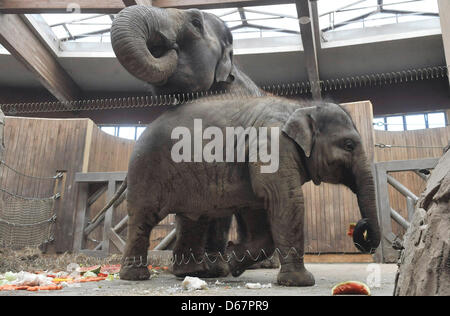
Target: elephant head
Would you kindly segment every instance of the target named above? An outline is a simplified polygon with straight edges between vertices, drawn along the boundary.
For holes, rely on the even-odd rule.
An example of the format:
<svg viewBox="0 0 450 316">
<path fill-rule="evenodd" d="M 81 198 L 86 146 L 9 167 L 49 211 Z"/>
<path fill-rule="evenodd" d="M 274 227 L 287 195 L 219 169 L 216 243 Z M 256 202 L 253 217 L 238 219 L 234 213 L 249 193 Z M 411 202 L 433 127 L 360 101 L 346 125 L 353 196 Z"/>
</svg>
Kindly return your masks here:
<svg viewBox="0 0 450 316">
<path fill-rule="evenodd" d="M 223 21 L 214 15 L 194 9 L 186 10 L 168 9 L 138 5 L 127 7 L 118 14 L 113 22 L 111 30 L 111 40 L 114 51 L 119 61 L 125 68 L 129 72 L 136 77 L 155 86 L 158 91 L 165 93 L 205 91 L 211 89 L 215 84 L 228 83 L 234 81 L 233 66 L 232 34 Z"/>
<path fill-rule="evenodd" d="M 283 127 L 283 132 L 289 136 L 301 149 L 308 174 L 315 184 L 323 182 L 338 184 L 343 184 L 351 189 L 357 196 L 358 204 L 362 218 L 355 229 L 353 237 L 355 245 L 360 251 L 372 253 L 378 246 L 380 242 L 380 232 L 377 214 L 374 182 L 371 168 L 364 151 L 361 138 L 349 114 L 338 105 L 325 103 L 320 105 L 297 109 L 291 115 Z"/>
</svg>

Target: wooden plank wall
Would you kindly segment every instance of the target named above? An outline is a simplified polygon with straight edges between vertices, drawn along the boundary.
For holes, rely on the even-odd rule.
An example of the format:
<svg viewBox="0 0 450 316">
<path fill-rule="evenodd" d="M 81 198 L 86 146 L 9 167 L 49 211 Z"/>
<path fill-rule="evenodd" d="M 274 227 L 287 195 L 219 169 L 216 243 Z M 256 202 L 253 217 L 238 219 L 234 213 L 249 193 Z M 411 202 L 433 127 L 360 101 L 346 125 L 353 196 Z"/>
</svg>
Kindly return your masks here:
<svg viewBox="0 0 450 316">
<path fill-rule="evenodd" d="M 95 124 L 92 129 L 90 140 L 90 146 L 88 158 L 88 166 L 85 166 L 87 172 L 103 172 L 126 171 L 128 168 L 128 162 L 134 146 L 135 141 L 120 138 L 112 136 L 101 131 Z M 150 237 L 150 247 L 152 248 L 158 244 L 175 226 L 175 215 L 169 215 L 154 228 Z M 95 215 L 106 203 L 106 192 L 91 206 L 91 217 Z M 117 224 L 127 213 L 126 208 L 126 201 L 116 210 L 113 220 L 113 226 Z M 101 240 L 103 229 L 100 226 L 90 234 L 91 239 Z M 126 229 L 121 233 L 121 237 L 126 240 Z M 87 246 L 91 247 L 97 244 L 89 240 Z M 113 243 L 112 245 L 113 251 L 118 252 Z"/>
<path fill-rule="evenodd" d="M 57 212 L 57 222 L 55 234 L 55 242 L 50 246 L 50 251 L 62 252 L 71 249 L 73 240 L 75 200 L 77 193 L 77 187 L 73 185 L 74 176 L 75 172 L 81 171 L 83 157 L 87 119 L 66 120 L 56 119 L 42 119 L 11 117 L 5 117 L 4 139 L 5 147 L 4 160 L 8 165 L 25 174 L 38 177 L 47 177 L 56 175 L 57 171 L 67 170 L 64 191 L 64 197 Z M 0 170 L 0 187 L 16 194 L 29 197 L 47 197 L 53 195 L 54 181 L 48 180 L 37 180 L 21 176 L 1 165 Z"/>
<path fill-rule="evenodd" d="M 450 126 L 443 128 L 426 129 L 411 131 L 402 131 L 397 132 L 376 130 L 375 135 L 376 143 L 398 146 L 409 146 L 404 147 L 380 148 L 376 147 L 375 152 L 375 161 L 379 162 L 395 160 L 408 160 L 426 158 L 437 158 L 442 156 L 443 152 L 442 148 L 448 145 L 450 141 Z M 419 197 L 425 188 L 425 181 L 413 172 L 410 171 L 406 172 L 389 173 Z M 391 207 L 400 213 L 404 218 L 408 218 L 406 206 L 406 199 L 392 187 L 389 185 L 389 196 Z M 393 233 L 402 237 L 405 231 L 396 222 L 392 221 L 393 225 Z M 428 147 L 437 147 L 435 148 L 426 148 Z"/>
</svg>

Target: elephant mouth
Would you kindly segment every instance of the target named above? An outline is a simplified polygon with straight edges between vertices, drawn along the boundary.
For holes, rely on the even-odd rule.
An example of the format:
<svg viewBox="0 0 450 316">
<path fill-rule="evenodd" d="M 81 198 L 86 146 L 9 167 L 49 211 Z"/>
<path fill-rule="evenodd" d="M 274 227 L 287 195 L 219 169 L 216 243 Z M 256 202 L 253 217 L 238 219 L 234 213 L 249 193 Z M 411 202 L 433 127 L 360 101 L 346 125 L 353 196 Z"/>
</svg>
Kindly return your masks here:
<svg viewBox="0 0 450 316">
<path fill-rule="evenodd" d="M 151 54 L 156 58 L 160 58 L 168 54 L 170 50 L 175 50 L 178 54 L 178 46 L 176 42 L 173 42 L 169 40 L 166 36 L 159 32 L 155 32 L 151 39 L 149 39 L 146 43 L 148 49 Z"/>
</svg>

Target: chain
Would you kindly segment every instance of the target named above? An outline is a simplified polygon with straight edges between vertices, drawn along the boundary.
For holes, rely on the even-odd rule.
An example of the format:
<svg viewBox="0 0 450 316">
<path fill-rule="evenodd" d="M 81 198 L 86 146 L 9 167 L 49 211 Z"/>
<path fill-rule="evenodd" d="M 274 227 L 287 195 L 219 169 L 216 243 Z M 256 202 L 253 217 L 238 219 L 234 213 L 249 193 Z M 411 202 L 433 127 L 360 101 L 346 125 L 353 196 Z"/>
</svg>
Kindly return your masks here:
<svg viewBox="0 0 450 316">
<path fill-rule="evenodd" d="M 213 264 L 217 262 L 217 260 L 221 260 L 226 263 L 230 263 L 233 259 L 240 263 L 242 263 L 248 256 L 253 262 L 258 262 L 264 259 L 272 260 L 277 253 L 279 257 L 286 259 L 294 255 L 302 260 L 305 255 L 300 255 L 294 247 L 291 247 L 284 256 L 279 248 L 275 248 L 274 252 L 270 255 L 267 254 L 264 249 L 260 250 L 257 256 L 253 256 L 250 250 L 246 250 L 242 255 L 237 255 L 235 251 L 230 252 L 224 256 L 222 253 L 212 254 L 205 253 L 199 257 L 197 257 L 192 253 L 187 256 L 183 253 L 179 258 L 175 253 L 169 263 L 177 265 L 188 264 L 192 261 L 197 264 L 201 264 L 207 261 Z M 140 256 L 138 257 L 124 257 L 121 264 L 126 267 L 139 267 L 148 266 L 148 257 Z"/>
<path fill-rule="evenodd" d="M 218 99 L 233 99 L 252 98 L 256 97 L 254 93 L 246 91 L 240 90 L 231 92 L 221 91 L 210 91 L 172 94 L 153 96 L 139 96 L 118 98 L 81 100 L 61 102 L 44 102 L 26 103 L 0 104 L 0 109 L 6 114 L 11 115 L 32 113 L 79 111 L 102 110 L 123 109 L 142 108 L 158 106 L 174 106 L 191 103 L 200 98 L 210 97 Z M 434 66 L 424 68 L 403 70 L 395 72 L 379 73 L 326 80 L 315 82 L 308 81 L 283 84 L 274 84 L 261 86 L 262 90 L 270 94 L 277 96 L 296 96 L 310 93 L 313 91 L 319 90 L 324 92 L 351 88 L 370 87 L 409 82 L 449 77 L 449 70 L 448 66 Z"/>
</svg>

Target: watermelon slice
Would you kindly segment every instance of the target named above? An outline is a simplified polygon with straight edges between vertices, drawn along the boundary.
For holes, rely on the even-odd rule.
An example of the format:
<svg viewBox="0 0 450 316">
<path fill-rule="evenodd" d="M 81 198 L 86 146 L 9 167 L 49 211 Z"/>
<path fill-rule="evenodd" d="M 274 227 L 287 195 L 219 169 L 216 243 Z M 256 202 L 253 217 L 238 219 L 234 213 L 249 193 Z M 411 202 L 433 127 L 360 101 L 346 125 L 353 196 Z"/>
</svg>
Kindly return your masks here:
<svg viewBox="0 0 450 316">
<path fill-rule="evenodd" d="M 348 281 L 346 282 L 340 283 L 333 287 L 332 291 L 332 295 L 365 295 L 370 296 L 370 290 L 368 286 L 361 282 L 355 281 Z"/>
<path fill-rule="evenodd" d="M 78 272 L 82 275 L 83 275 L 88 272 L 90 272 L 96 274 L 100 273 L 101 269 L 101 265 L 93 265 L 95 266 L 85 267 L 81 267 L 77 269 Z"/>
</svg>

